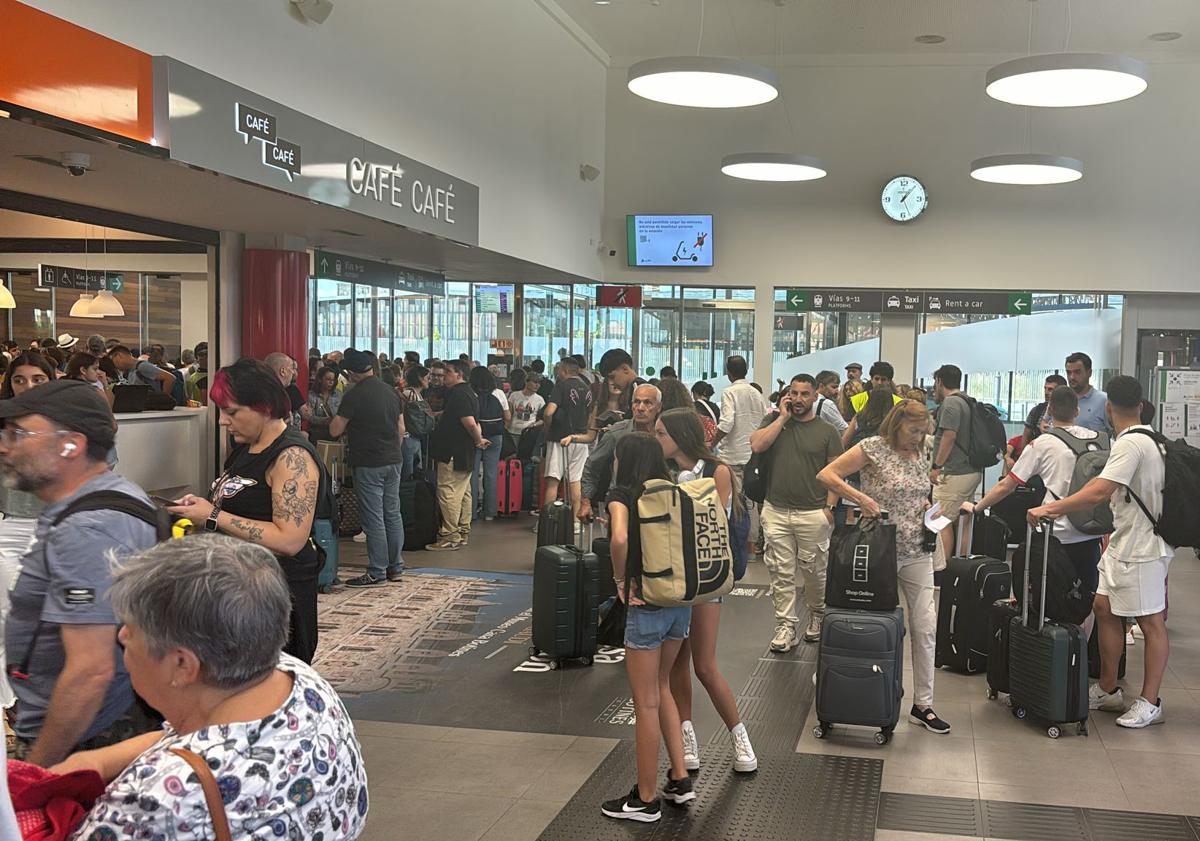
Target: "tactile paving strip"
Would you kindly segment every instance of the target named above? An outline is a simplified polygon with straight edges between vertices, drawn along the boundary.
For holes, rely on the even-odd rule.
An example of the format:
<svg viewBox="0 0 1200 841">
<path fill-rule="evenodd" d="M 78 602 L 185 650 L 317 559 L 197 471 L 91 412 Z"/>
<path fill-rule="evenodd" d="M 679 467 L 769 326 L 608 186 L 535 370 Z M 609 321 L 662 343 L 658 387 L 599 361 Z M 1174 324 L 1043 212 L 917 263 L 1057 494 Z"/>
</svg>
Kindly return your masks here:
<svg viewBox="0 0 1200 841">
<path fill-rule="evenodd" d="M 1138 841 L 1145 838 L 1157 841 L 1200 841 L 1200 818 L 1174 815 L 968 799 L 884 792 L 880 796 L 878 825 L 880 829 L 1032 841 Z"/>
<path fill-rule="evenodd" d="M 695 781 L 698 799 L 684 808 L 663 802 L 663 818 L 653 825 L 619 821 L 602 816 L 600 803 L 628 792 L 633 784 L 636 764 L 634 742 L 622 740 L 543 833 L 540 841 L 602 841 L 634 838 L 658 841 L 693 839 L 708 841 L 772 841 L 776 839 L 826 841 L 869 841 L 874 838 L 883 762 L 876 759 L 785 753 L 760 756 L 759 770 L 752 774 L 738 774 L 732 770 L 732 754 L 728 748 L 715 748 L 704 753 L 704 766 Z M 665 769 L 660 769 L 659 780 L 665 778 Z"/>
</svg>

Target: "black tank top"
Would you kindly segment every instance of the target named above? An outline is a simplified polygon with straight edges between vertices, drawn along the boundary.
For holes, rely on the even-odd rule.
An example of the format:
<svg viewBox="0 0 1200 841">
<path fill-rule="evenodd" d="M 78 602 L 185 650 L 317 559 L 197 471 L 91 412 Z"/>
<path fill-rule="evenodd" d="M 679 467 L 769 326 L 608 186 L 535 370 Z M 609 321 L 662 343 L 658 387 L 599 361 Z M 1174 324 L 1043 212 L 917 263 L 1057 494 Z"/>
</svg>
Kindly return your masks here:
<svg viewBox="0 0 1200 841">
<path fill-rule="evenodd" d="M 248 444 L 235 445 L 226 461 L 223 474 L 213 484 L 209 498 L 224 511 L 235 516 L 253 520 L 271 522 L 273 511 L 272 493 L 267 474 L 281 453 L 290 447 L 300 447 L 310 454 L 320 471 L 320 461 L 306 435 L 300 431 L 289 428 L 262 452 L 252 453 Z M 288 580 L 302 580 L 318 574 L 318 554 L 309 540 L 295 557 L 279 557 L 280 564 Z"/>
</svg>

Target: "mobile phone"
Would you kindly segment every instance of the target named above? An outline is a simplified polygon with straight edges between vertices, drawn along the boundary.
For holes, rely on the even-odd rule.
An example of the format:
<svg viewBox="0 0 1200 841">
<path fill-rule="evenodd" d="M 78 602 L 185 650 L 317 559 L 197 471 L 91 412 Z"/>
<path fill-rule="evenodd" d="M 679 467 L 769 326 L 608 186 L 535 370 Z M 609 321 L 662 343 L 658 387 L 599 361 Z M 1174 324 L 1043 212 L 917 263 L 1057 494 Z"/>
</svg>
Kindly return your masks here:
<svg viewBox="0 0 1200 841">
<path fill-rule="evenodd" d="M 177 501 L 154 495 L 150 495 L 150 500 L 161 507 L 172 507 L 178 505 Z"/>
</svg>

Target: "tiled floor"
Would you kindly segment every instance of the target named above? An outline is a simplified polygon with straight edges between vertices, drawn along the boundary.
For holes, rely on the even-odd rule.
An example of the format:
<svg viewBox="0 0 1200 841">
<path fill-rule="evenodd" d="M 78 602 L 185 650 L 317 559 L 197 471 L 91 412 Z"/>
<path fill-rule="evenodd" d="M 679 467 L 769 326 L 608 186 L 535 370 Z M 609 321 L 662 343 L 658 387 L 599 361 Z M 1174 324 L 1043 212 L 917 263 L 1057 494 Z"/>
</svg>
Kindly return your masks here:
<svg viewBox="0 0 1200 841">
<path fill-rule="evenodd" d="M 957 797 L 1188 814 L 1195 814 L 1200 776 L 1200 616 L 1190 607 L 1200 602 L 1200 563 L 1189 553 L 1181 553 L 1171 569 L 1170 592 L 1175 609 L 1168 624 L 1173 648 L 1163 693 L 1168 723 L 1139 732 L 1117 729 L 1113 714 L 1094 714 L 1089 738 L 1067 735 L 1052 741 L 1035 724 L 1016 721 L 1002 703 L 985 699 L 986 678 L 938 672 L 935 709 L 954 727 L 953 734 L 940 738 L 902 721 L 891 744 L 881 748 L 871 741 L 872 731 L 841 728 L 823 742 L 812 738 L 810 719 L 796 750 L 884 758 L 882 790 Z M 617 742 L 613 739 L 423 726 L 364 720 L 357 722 L 370 780 L 372 803 L 365 841 L 476 840 L 534 841 Z M 468 549 L 455 553 L 413 553 L 408 565 L 527 573 L 532 567 L 532 517 L 478 526 Z M 877 830 L 877 841 L 956 841 L 956 836 Z M 1141 684 L 1141 645 L 1130 648 L 1127 691 L 1136 694 Z M 361 547 L 343 540 L 343 565 L 352 569 L 362 563 Z M 506 703 L 506 698 L 477 698 L 483 722 L 487 705 Z M 769 636 L 770 628 L 739 628 L 740 632 Z M 630 728 L 615 730 L 623 739 L 633 736 Z M 754 580 L 763 579 L 762 570 L 751 567 Z M 698 685 L 696 703 L 708 703 Z"/>
</svg>

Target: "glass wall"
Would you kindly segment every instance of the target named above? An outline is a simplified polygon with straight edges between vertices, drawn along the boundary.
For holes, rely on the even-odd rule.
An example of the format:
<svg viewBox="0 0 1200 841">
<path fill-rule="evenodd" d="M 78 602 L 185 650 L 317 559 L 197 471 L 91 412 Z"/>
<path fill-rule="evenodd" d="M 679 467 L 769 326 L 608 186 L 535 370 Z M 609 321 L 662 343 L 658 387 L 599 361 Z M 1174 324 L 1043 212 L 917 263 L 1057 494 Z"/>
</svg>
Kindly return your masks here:
<svg viewBox="0 0 1200 841">
<path fill-rule="evenodd" d="M 471 305 L 471 283 L 447 281 L 445 285 L 446 296 L 432 298 L 433 308 L 432 356 L 443 359 L 458 358 L 460 354 L 470 352 L 468 337 Z"/>
<path fill-rule="evenodd" d="M 423 360 L 430 356 L 432 298 L 425 295 L 415 295 L 397 290 L 392 302 L 393 318 L 393 335 L 392 342 L 394 357 L 402 357 L 406 351 L 415 350 Z"/>
<path fill-rule="evenodd" d="M 315 346 L 325 353 L 346 348 L 352 346 L 352 284 L 325 279 L 317 279 L 316 284 L 316 319 Z"/>
<path fill-rule="evenodd" d="M 525 284 L 524 289 L 524 300 L 522 348 L 523 357 L 526 363 L 533 359 L 543 359 L 549 369 L 561 356 L 560 351 L 571 353 L 570 316 L 571 287 L 566 285 L 541 285 Z"/>
<path fill-rule="evenodd" d="M 776 322 L 773 332 L 773 364 L 777 366 L 796 357 L 834 349 L 860 342 L 878 339 L 881 330 L 879 313 L 841 313 L 819 312 L 797 313 L 787 311 L 785 297 L 787 288 L 775 288 L 775 301 Z"/>
</svg>

